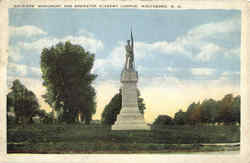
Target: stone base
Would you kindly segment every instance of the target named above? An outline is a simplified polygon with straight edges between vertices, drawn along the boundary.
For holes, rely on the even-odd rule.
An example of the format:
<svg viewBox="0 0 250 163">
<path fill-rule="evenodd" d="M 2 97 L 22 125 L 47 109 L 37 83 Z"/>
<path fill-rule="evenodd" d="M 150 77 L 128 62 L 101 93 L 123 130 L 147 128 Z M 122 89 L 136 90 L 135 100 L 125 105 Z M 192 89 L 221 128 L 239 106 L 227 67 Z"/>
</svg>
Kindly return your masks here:
<svg viewBox="0 0 250 163">
<path fill-rule="evenodd" d="M 125 107 L 121 109 L 121 113 L 117 116 L 117 120 L 113 126 L 112 125 L 112 130 L 150 130 L 150 126 L 148 125 L 144 122 L 144 118 L 143 114 L 140 113 L 138 107 Z"/>
<path fill-rule="evenodd" d="M 149 126 L 146 124 L 137 125 L 129 124 L 128 125 L 124 124 L 120 124 L 118 125 L 114 125 L 112 126 L 112 130 L 150 130 L 150 126 Z"/>
</svg>

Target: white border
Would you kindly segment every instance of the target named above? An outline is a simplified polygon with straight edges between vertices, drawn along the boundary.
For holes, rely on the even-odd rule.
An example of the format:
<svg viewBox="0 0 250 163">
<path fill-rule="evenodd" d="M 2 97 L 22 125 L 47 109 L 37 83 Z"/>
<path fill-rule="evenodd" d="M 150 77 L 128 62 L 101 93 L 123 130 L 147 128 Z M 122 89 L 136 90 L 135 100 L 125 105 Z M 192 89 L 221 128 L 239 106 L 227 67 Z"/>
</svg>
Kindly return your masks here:
<svg viewBox="0 0 250 163">
<path fill-rule="evenodd" d="M 17 162 L 70 162 L 100 162 L 104 163 L 117 162 L 121 163 L 124 162 L 141 162 L 145 163 L 152 162 L 162 163 L 168 162 L 185 163 L 190 162 L 194 163 L 199 162 L 243 162 L 250 163 L 250 133 L 249 129 L 250 123 L 250 113 L 249 109 L 250 104 L 248 104 L 250 88 L 247 83 L 250 83 L 250 74 L 249 67 L 250 59 L 247 54 L 250 52 L 250 46 L 246 46 L 250 43 L 249 37 L 250 33 L 247 27 L 250 27 L 250 3 L 245 0 L 169 0 L 154 0 L 149 1 L 137 0 L 132 2 L 131 0 L 122 1 L 116 0 L 102 0 L 97 1 L 93 0 L 36 0 L 0 0 L 0 77 L 0 107 L 1 111 L 0 116 L 0 162 L 8 162 L 12 163 Z M 6 76 L 8 41 L 8 7 L 12 7 L 16 4 L 22 5 L 23 4 L 32 4 L 36 5 L 41 4 L 47 4 L 45 5 L 56 4 L 60 5 L 67 4 L 80 4 L 78 3 L 91 4 L 89 3 L 106 4 L 139 4 L 153 4 L 182 5 L 178 10 L 189 9 L 240 9 L 242 14 L 242 24 L 241 47 L 241 104 L 241 145 L 240 154 L 230 154 L 226 155 L 222 154 L 213 155 L 203 154 L 6 154 L 6 105 L 7 83 Z"/>
</svg>

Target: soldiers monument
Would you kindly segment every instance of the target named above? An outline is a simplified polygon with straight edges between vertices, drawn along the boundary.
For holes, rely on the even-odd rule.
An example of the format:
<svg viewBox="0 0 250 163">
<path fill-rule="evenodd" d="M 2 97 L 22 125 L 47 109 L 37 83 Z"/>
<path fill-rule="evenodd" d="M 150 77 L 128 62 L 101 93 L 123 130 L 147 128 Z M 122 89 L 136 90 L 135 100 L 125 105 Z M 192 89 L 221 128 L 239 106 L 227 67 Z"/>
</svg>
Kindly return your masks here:
<svg viewBox="0 0 250 163">
<path fill-rule="evenodd" d="M 122 107 L 120 113 L 119 115 L 118 113 L 117 119 L 115 123 L 112 127 L 112 130 L 150 130 L 150 126 L 147 125 L 144 120 L 144 115 L 140 113 L 138 106 L 137 98 L 138 98 L 137 84 L 138 80 L 138 73 L 135 69 L 134 56 L 134 44 L 132 32 L 131 30 L 131 40 L 127 40 L 127 45 L 125 46 L 126 54 L 126 58 L 124 67 L 121 73 L 121 77 L 120 81 L 121 81 L 122 103 Z"/>
</svg>

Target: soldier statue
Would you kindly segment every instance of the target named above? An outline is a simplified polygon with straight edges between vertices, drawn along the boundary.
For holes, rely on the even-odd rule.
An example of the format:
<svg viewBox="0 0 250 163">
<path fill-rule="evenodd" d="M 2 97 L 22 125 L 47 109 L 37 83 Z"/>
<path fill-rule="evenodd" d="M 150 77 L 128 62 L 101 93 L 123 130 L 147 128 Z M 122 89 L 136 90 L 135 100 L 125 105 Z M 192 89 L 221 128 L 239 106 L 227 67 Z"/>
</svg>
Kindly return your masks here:
<svg viewBox="0 0 250 163">
<path fill-rule="evenodd" d="M 131 43 L 130 40 L 127 40 L 127 45 L 125 46 L 126 54 L 125 69 L 128 70 L 134 69 L 134 56 L 133 45 L 134 47 L 133 43 L 133 39 L 132 32 L 131 30 Z"/>
</svg>

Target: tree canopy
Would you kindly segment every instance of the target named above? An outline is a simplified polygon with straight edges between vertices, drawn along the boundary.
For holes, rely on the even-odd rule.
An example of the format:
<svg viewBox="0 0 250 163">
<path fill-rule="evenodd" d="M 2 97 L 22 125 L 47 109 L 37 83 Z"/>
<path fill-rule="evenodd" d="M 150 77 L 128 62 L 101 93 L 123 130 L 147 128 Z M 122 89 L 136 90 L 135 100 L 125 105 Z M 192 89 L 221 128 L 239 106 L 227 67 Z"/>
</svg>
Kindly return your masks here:
<svg viewBox="0 0 250 163">
<path fill-rule="evenodd" d="M 173 125 L 174 123 L 173 122 L 173 118 L 167 115 L 159 115 L 155 120 L 153 123 L 153 125 L 159 126 L 166 125 Z"/>
<path fill-rule="evenodd" d="M 43 81 L 43 85 L 47 88 L 47 93 L 43 96 L 48 104 L 57 111 L 62 111 L 61 119 L 68 123 L 72 123 L 78 121 L 79 116 L 88 124 L 96 110 L 96 104 L 95 100 L 96 94 L 95 90 L 91 84 L 92 84 L 97 75 L 90 73 L 94 63 L 95 55 L 87 51 L 79 45 L 74 45 L 69 42 L 63 43 L 59 43 L 56 45 L 49 48 L 44 48 L 41 54 L 41 68 Z"/>
<path fill-rule="evenodd" d="M 186 112 L 184 112 L 180 109 L 179 111 L 175 113 L 175 118 L 174 116 L 175 123 L 181 125 L 185 124 L 186 120 Z"/>
<path fill-rule="evenodd" d="M 13 110 L 15 114 L 16 118 L 16 121 L 19 123 L 27 123 L 31 121 L 31 119 L 35 112 L 39 110 L 40 108 L 37 97 L 36 97 L 34 93 L 26 88 L 19 80 L 14 80 L 11 88 L 11 92 L 8 93 L 7 98 L 7 110 L 9 111 Z"/>
<path fill-rule="evenodd" d="M 106 105 L 103 112 L 102 113 L 102 122 L 103 124 L 112 125 L 115 123 L 117 116 L 120 112 L 121 110 L 122 102 L 122 98 L 121 93 L 117 93 L 119 94 L 114 95 L 108 105 Z"/>
</svg>

